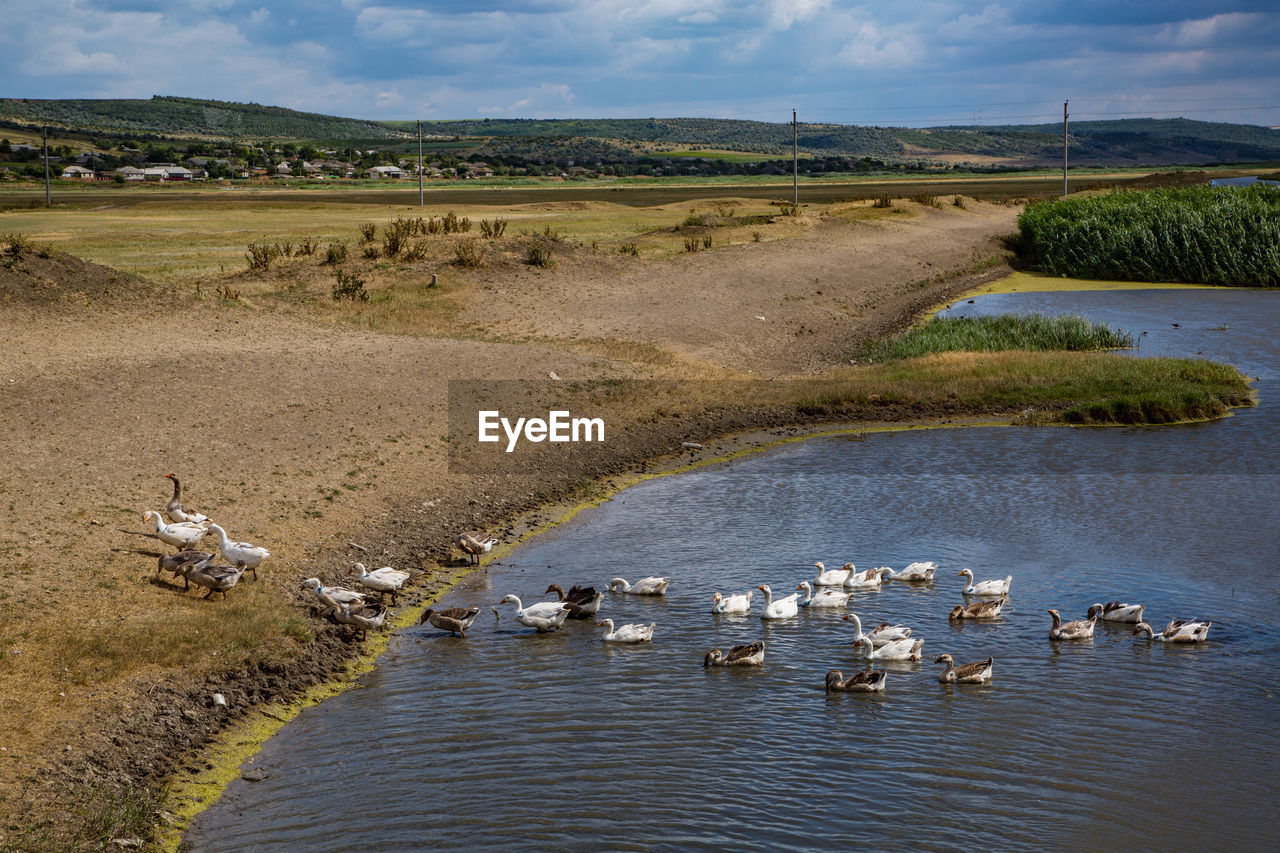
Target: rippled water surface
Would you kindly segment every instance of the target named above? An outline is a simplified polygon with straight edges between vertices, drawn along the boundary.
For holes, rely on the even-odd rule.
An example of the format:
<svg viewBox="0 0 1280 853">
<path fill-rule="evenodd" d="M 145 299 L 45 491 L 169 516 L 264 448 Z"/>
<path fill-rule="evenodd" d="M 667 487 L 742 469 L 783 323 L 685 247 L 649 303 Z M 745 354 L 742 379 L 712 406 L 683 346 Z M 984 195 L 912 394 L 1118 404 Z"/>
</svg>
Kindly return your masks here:
<svg viewBox="0 0 1280 853">
<path fill-rule="evenodd" d="M 1276 379 L 1280 358 L 1280 294 L 1245 291 L 1140 291 L 994 296 L 955 306 L 959 311 L 1073 311 L 1142 332 L 1142 353 L 1196 354 L 1229 359 L 1259 379 L 1263 404 L 1217 423 L 1158 429 L 989 428 L 923 431 L 816 440 L 635 487 L 463 584 L 443 602 L 484 608 L 466 641 L 419 627 L 402 632 L 361 687 L 305 712 L 266 745 L 254 764 L 271 772 L 263 782 L 236 781 L 187 836 L 195 850 L 391 850 L 512 848 L 1041 849 L 1086 845 L 1101 848 L 1274 849 L 1278 842 L 1280 587 Z M 925 640 L 926 664 L 891 664 L 884 696 L 824 695 L 825 671 L 860 669 L 850 623 L 820 612 L 779 623 L 709 614 L 712 595 L 767 583 L 783 594 L 812 574 L 812 561 L 900 566 L 915 559 L 936 559 L 942 567 L 930 587 L 897 583 L 856 595 L 851 607 L 866 625 L 901 621 Z M 601 615 L 658 625 L 652 646 L 607 647 L 592 623 L 570 622 L 557 634 L 539 635 L 488 609 L 508 591 L 534 601 L 549 582 L 595 584 L 650 573 L 673 577 L 668 599 L 607 596 Z M 1050 606 L 1079 619 L 1091 603 L 1115 599 L 1145 603 L 1152 624 L 1190 617 L 1214 620 L 1209 644 L 1168 648 L 1102 623 L 1091 642 L 1053 644 L 1047 638 Z M 986 578 L 1014 575 L 1010 605 L 994 624 L 948 624 L 947 612 L 961 600 L 960 567 Z M 940 686 L 932 659 L 945 651 L 961 662 L 996 657 L 993 686 Z M 763 638 L 769 647 L 764 668 L 748 671 L 702 669 L 705 650 Z"/>
</svg>

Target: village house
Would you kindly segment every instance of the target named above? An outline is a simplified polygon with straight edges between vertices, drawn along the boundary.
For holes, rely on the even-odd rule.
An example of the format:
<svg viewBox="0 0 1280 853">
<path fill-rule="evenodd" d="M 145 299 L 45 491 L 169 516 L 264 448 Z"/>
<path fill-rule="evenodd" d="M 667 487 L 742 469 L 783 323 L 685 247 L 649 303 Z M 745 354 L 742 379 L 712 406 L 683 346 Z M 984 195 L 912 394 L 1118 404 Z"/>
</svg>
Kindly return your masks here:
<svg viewBox="0 0 1280 853">
<path fill-rule="evenodd" d="M 144 180 L 144 170 L 133 166 L 124 166 L 114 170 L 113 174 L 122 178 L 127 182 Z"/>
<path fill-rule="evenodd" d="M 72 165 L 63 169 L 61 173 L 61 178 L 72 180 L 92 180 L 96 177 L 94 171 L 85 167 L 76 165 Z"/>
<path fill-rule="evenodd" d="M 366 171 L 369 178 L 378 179 L 399 179 L 405 177 L 405 172 L 397 166 L 373 166 Z"/>
</svg>

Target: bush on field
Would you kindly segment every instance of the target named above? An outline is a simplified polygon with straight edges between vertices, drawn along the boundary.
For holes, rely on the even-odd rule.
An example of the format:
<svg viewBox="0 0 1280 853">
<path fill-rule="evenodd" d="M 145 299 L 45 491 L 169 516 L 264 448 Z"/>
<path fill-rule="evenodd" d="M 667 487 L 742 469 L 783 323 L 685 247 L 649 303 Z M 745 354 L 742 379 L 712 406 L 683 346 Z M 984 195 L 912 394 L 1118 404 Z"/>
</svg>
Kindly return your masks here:
<svg viewBox="0 0 1280 853">
<path fill-rule="evenodd" d="M 1244 187 L 1197 187 L 1115 192 L 1105 195 L 1064 199 L 1032 204 L 1020 215 L 1016 248 L 1022 261 L 1034 269 L 1057 275 L 1091 279 L 1181 282 L 1242 286 L 1280 287 L 1280 187 L 1259 185 Z"/>
</svg>

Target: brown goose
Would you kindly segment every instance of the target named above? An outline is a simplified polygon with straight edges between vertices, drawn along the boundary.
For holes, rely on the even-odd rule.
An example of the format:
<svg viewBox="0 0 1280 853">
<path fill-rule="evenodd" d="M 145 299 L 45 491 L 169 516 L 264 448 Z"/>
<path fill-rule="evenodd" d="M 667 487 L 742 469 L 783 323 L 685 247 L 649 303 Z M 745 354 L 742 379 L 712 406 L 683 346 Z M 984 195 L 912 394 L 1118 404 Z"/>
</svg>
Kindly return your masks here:
<svg viewBox="0 0 1280 853">
<path fill-rule="evenodd" d="M 887 674 L 885 670 L 867 669 L 852 674 L 848 679 L 844 679 L 840 670 L 832 670 L 827 673 L 825 681 L 825 689 L 827 693 L 836 692 L 883 692 L 887 681 Z"/>
<path fill-rule="evenodd" d="M 185 567 L 189 564 L 198 564 L 210 562 L 216 557 L 213 553 L 190 549 L 186 549 L 176 553 L 159 556 L 157 563 L 157 574 L 164 571 L 172 571 L 174 577 L 185 574 Z M 183 589 L 189 589 L 189 582 Z"/>
<path fill-rule="evenodd" d="M 419 624 L 428 623 L 437 628 L 466 638 L 465 630 L 471 626 L 479 612 L 479 608 L 467 608 L 455 607 L 438 610 L 430 608 L 425 610 L 419 620 Z"/>
<path fill-rule="evenodd" d="M 1052 618 L 1052 625 L 1049 634 L 1050 640 L 1079 640 L 1092 638 L 1097 617 L 1092 616 L 1085 620 L 1079 620 L 1063 623 L 1059 612 L 1055 609 L 1047 610 Z"/>
<path fill-rule="evenodd" d="M 569 611 L 568 618 L 573 619 L 588 619 L 593 617 L 598 611 L 603 598 L 603 592 L 597 592 L 594 587 L 583 587 L 579 585 L 575 585 L 566 593 L 561 585 L 554 583 L 548 586 L 544 593 L 556 592 L 559 601 L 565 604 Z"/>
<path fill-rule="evenodd" d="M 762 640 L 747 644 L 733 645 L 727 655 L 719 649 L 713 649 L 704 656 L 704 667 L 715 666 L 758 666 L 764 663 L 765 644 Z"/>
<path fill-rule="evenodd" d="M 173 496 L 166 506 L 164 515 L 172 522 L 177 523 L 185 522 L 198 523 L 210 521 L 208 516 L 186 509 L 181 500 L 181 485 L 179 479 L 172 473 L 166 473 L 165 477 L 173 481 Z"/>
<path fill-rule="evenodd" d="M 993 658 L 989 657 L 986 661 L 965 664 L 960 666 L 955 666 L 954 660 L 950 654 L 944 654 L 935 659 L 935 663 L 944 663 L 947 667 L 939 676 L 939 682 L 974 683 L 987 683 L 991 681 L 993 672 Z"/>
<path fill-rule="evenodd" d="M 966 619 L 990 619 L 999 616 L 1007 598 L 981 600 L 965 605 L 957 605 L 949 614 L 949 620 Z"/>
<path fill-rule="evenodd" d="M 204 598 L 209 598 L 216 592 L 220 592 L 225 600 L 227 591 L 236 585 L 243 575 L 246 569 L 245 565 L 241 563 L 234 567 L 229 565 L 211 565 L 206 563 L 184 565 L 182 573 L 186 580 L 209 589 Z"/>
<path fill-rule="evenodd" d="M 333 616 L 336 621 L 360 632 L 360 640 L 364 641 L 367 637 L 367 629 L 372 628 L 380 628 L 384 625 L 387 609 L 385 605 L 378 603 L 355 608 L 343 603 L 334 609 Z"/>
<path fill-rule="evenodd" d="M 468 531 L 459 534 L 454 541 L 472 563 L 478 565 L 480 556 L 491 551 L 493 547 L 499 540 L 477 531 Z"/>
</svg>

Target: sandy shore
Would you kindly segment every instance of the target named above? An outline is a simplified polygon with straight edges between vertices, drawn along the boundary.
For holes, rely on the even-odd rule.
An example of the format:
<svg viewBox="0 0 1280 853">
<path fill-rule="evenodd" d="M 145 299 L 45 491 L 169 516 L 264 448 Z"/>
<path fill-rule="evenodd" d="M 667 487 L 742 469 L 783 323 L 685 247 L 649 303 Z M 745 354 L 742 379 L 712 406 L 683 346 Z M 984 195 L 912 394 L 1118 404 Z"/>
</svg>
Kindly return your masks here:
<svg viewBox="0 0 1280 853">
<path fill-rule="evenodd" d="M 447 391 L 450 379 L 604 379 L 658 377 L 795 377 L 844 364 L 861 342 L 905 326 L 922 311 L 993 275 L 957 273 L 999 253 L 998 237 L 1013 231 L 1017 208 L 973 202 L 966 208 L 922 209 L 905 221 L 859 224 L 821 221 L 797 238 L 636 264 L 583 253 L 548 271 L 505 270 L 478 276 L 462 315 L 466 337 L 387 335 L 317 321 L 304 311 L 213 304 L 157 295 L 100 298 L 89 288 L 63 300 L 8 300 L 0 310 L 0 485 L 3 613 L 0 617 L 0 845 L 36 847 L 123 790 L 148 790 L 176 771 L 198 767 L 199 747 L 229 722 L 331 678 L 359 653 L 358 643 L 318 616 L 298 585 L 308 575 L 340 584 L 353 560 L 405 568 L 416 574 L 407 609 L 431 599 L 462 567 L 451 541 L 457 530 L 478 526 L 509 541 L 549 520 L 554 502 L 590 499 L 645 466 L 682 464 L 680 444 L 742 433 L 744 446 L 830 420 L 903 422 L 981 414 L 960 408 L 929 411 L 892 405 L 829 412 L 745 406 L 629 421 L 625 405 L 609 413 L 629 439 L 606 452 L 544 457 L 517 472 L 475 474 L 449 469 Z M 261 542 L 274 554 L 258 581 L 242 581 L 226 602 L 202 600 L 154 572 L 160 543 L 142 536 L 141 511 L 164 507 L 171 471 L 184 478 L 186 503 L 214 515 L 235 538 Z M 75 274 L 86 281 L 111 275 L 86 269 Z M 226 696 L 227 709 L 211 704 L 214 692 Z"/>
</svg>

